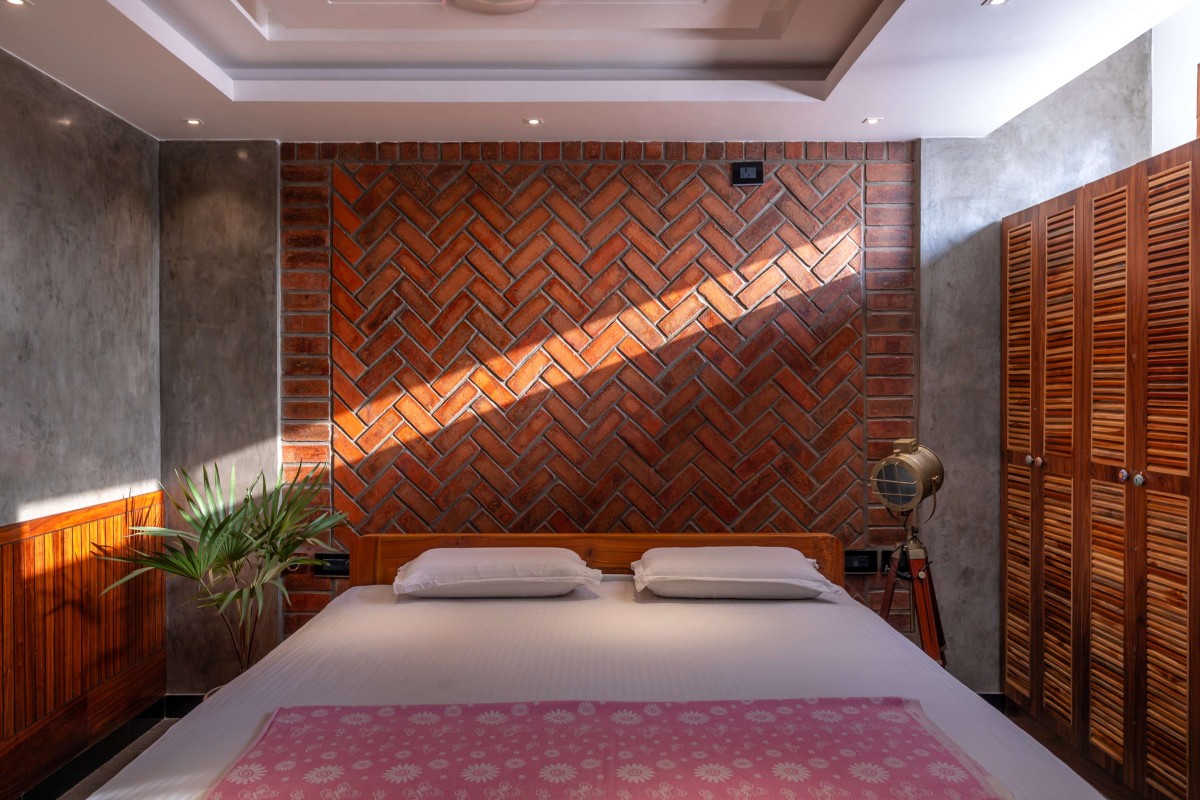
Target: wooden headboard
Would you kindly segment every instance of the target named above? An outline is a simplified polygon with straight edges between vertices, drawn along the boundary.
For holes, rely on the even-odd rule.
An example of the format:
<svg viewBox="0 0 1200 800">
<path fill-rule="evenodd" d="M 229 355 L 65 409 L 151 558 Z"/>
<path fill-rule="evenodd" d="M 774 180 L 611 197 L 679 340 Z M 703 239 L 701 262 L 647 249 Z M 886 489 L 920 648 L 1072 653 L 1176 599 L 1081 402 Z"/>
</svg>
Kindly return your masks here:
<svg viewBox="0 0 1200 800">
<path fill-rule="evenodd" d="M 835 536 L 822 533 L 741 533 L 719 534 L 663 533 L 445 533 L 441 534 L 374 534 L 361 536 L 353 546 L 351 554 L 351 585 L 391 584 L 398 568 L 429 549 L 445 547 L 505 547 L 544 546 L 564 547 L 575 551 L 592 567 L 607 573 L 629 574 L 631 562 L 639 560 L 644 552 L 655 547 L 682 547 L 728 545 L 793 547 L 818 562 L 822 573 L 832 582 L 844 587 L 843 544 Z"/>
</svg>

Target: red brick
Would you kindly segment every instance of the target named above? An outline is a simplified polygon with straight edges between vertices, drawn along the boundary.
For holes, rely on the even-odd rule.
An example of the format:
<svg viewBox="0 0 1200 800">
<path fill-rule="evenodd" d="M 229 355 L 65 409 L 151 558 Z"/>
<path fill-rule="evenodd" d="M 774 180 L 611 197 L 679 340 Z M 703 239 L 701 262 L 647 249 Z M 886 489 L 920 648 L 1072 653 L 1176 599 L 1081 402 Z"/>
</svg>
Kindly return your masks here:
<svg viewBox="0 0 1200 800">
<path fill-rule="evenodd" d="M 912 184 L 867 184 L 865 191 L 865 196 L 867 204 L 911 204 L 914 200 L 914 193 Z"/>
<path fill-rule="evenodd" d="M 834 285 L 815 294 L 803 263 L 782 256 L 832 232 L 797 227 L 794 192 L 731 189 L 721 160 L 751 159 L 805 161 L 782 167 L 827 193 L 842 180 L 847 167 L 823 162 L 867 159 L 862 143 L 782 142 L 628 142 L 355 143 L 312 147 L 310 161 L 288 160 L 281 169 L 283 264 L 281 409 L 284 464 L 336 460 L 334 503 L 350 515 L 350 530 L 506 530 L 661 528 L 716 530 L 823 526 L 858 544 L 896 528 L 867 507 L 861 475 L 914 420 L 913 174 L 909 146 L 871 144 L 872 160 L 854 173 L 868 200 L 859 219 L 859 190 L 827 202 L 853 204 L 842 216 L 826 217 L 842 237 L 847 213 L 859 227 L 836 254 L 862 271 L 863 292 Z M 291 631 L 342 588 L 306 574 L 288 577 L 302 604 L 284 615 Z M 331 207 L 329 166 L 315 157 L 343 159 Z M 878 595 L 879 581 L 864 580 L 855 591 Z M 371 219 L 380 229 L 359 235 Z"/>
<path fill-rule="evenodd" d="M 319 311 L 329 308 L 329 297 L 328 293 L 310 292 L 284 292 L 283 297 L 283 302 L 282 306 L 285 311 L 294 312 Z"/>
<path fill-rule="evenodd" d="M 866 181 L 871 182 L 901 182 L 908 183 L 913 180 L 913 165 L 909 163 L 868 163 L 866 167 Z"/>
<path fill-rule="evenodd" d="M 876 226 L 866 228 L 865 243 L 868 248 L 899 247 L 908 247 L 913 245 L 913 228 L 908 226 Z"/>
<path fill-rule="evenodd" d="M 328 463 L 330 455 L 328 446 L 312 444 L 285 444 L 281 446 L 282 460 L 286 463 L 296 463 L 317 464 Z"/>
<path fill-rule="evenodd" d="M 867 340 L 867 352 L 871 354 L 908 354 L 913 353 L 913 336 L 909 334 L 884 334 L 882 335 L 868 335 Z M 911 325 L 906 329 L 911 330 Z"/>
<path fill-rule="evenodd" d="M 300 183 L 322 183 L 328 180 L 329 174 L 327 166 L 316 164 L 282 164 L 280 172 L 280 177 L 283 182 Z"/>
<path fill-rule="evenodd" d="M 873 248 L 867 250 L 865 254 L 865 265 L 868 270 L 911 270 L 914 264 L 913 257 L 913 250 L 909 248 L 895 248 L 887 249 Z"/>
<path fill-rule="evenodd" d="M 868 226 L 887 225 L 914 225 L 914 208 L 910 205 L 868 205 L 865 209 L 865 221 Z"/>
<path fill-rule="evenodd" d="M 913 374 L 914 360 L 911 356 L 867 356 L 867 368 L 868 374 L 885 376 Z"/>
<path fill-rule="evenodd" d="M 324 250 L 314 251 L 296 251 L 291 250 L 283 252 L 283 269 L 311 269 L 315 268 L 328 269 L 329 263 L 329 252 Z"/>
</svg>

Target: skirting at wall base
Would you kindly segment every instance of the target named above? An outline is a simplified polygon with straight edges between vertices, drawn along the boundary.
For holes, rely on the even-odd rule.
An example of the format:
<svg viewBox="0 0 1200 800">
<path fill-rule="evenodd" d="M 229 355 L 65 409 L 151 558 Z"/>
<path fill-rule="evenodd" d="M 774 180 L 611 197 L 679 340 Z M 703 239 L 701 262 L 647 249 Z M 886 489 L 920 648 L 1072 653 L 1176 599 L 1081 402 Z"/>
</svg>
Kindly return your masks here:
<svg viewBox="0 0 1200 800">
<path fill-rule="evenodd" d="M 55 800 L 108 763 L 164 719 L 178 719 L 197 707 L 204 698 L 200 695 L 167 695 L 151 703 L 132 719 L 59 768 L 34 788 L 19 796 L 19 800 Z"/>
<path fill-rule="evenodd" d="M 17 793 L 21 787 L 30 786 L 46 775 L 48 766 L 72 757 L 82 744 L 94 746 L 105 738 L 112 730 L 160 698 L 165 682 L 165 652 L 160 650 L 157 654 L 101 684 L 76 700 L 41 720 L 4 744 L 0 751 L 0 762 L 5 763 L 5 782 L 0 788 L 0 800 L 22 797 Z"/>
</svg>

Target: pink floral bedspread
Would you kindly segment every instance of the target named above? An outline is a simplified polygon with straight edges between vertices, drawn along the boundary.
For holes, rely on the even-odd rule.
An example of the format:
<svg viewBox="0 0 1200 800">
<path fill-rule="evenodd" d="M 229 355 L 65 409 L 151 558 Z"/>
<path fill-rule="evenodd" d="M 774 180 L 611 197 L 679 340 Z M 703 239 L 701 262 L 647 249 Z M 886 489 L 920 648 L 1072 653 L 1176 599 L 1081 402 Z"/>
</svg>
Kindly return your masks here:
<svg viewBox="0 0 1200 800">
<path fill-rule="evenodd" d="M 266 729 L 209 794 L 209 800 L 346 800 L 350 799 L 541 800 L 634 800 L 793 798 L 816 800 L 932 798 L 959 800 L 1008 797 L 1007 793 L 926 719 L 917 701 L 894 698 L 816 698 L 795 700 L 666 703 L 556 702 L 434 706 L 330 706 L 279 708 Z"/>
</svg>

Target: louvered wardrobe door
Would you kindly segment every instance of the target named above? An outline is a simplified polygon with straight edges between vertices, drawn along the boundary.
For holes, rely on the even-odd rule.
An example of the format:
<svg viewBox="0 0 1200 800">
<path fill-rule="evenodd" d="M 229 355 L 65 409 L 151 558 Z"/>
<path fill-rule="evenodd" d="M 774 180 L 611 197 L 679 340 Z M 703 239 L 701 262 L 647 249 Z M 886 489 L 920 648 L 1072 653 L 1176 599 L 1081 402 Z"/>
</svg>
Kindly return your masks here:
<svg viewBox="0 0 1200 800">
<path fill-rule="evenodd" d="M 1008 697 L 1027 708 L 1032 698 L 1034 616 L 1033 611 L 1033 538 L 1036 522 L 1033 515 L 1035 487 L 1033 469 L 1024 462 L 1033 449 L 1034 393 L 1034 227 L 1031 221 L 1007 227 L 1004 234 L 1005 292 L 1004 337 L 1005 360 L 1004 437 L 1004 590 L 1003 595 L 1004 689 Z"/>
<path fill-rule="evenodd" d="M 1090 577 L 1086 601 L 1090 642 L 1085 677 L 1088 687 L 1087 741 L 1093 753 L 1101 755 L 1119 773 L 1126 762 L 1128 674 L 1131 662 L 1127 646 L 1127 559 L 1129 543 L 1128 490 L 1118 477 L 1129 464 L 1126 444 L 1129 409 L 1128 359 L 1130 342 L 1128 280 L 1130 194 L 1127 183 L 1091 199 L 1091 324 L 1089 481 L 1086 487 L 1090 530 L 1089 543 Z"/>
<path fill-rule="evenodd" d="M 1034 479 L 1041 479 L 1041 697 L 1040 707 L 1045 715 L 1054 720 L 1065 733 L 1072 730 L 1075 716 L 1074 635 L 1073 607 L 1074 575 L 1074 460 L 1076 357 L 1076 287 L 1077 271 L 1076 210 L 1072 200 L 1064 201 L 1065 208 L 1048 213 L 1043 226 L 1044 301 L 1043 342 L 1034 351 L 1041 354 L 1042 446 L 1036 455 L 1043 460 Z"/>
<path fill-rule="evenodd" d="M 1194 224 L 1193 163 L 1187 160 L 1169 167 L 1150 168 L 1147 185 L 1145 297 L 1144 386 L 1144 497 L 1137 501 L 1145 512 L 1145 787 L 1168 797 L 1186 798 L 1195 775 L 1189 776 L 1189 716 L 1190 691 L 1189 568 L 1195 450 L 1192 407 L 1200 398 L 1194 397 L 1190 349 L 1194 326 L 1192 229 Z"/>
</svg>

